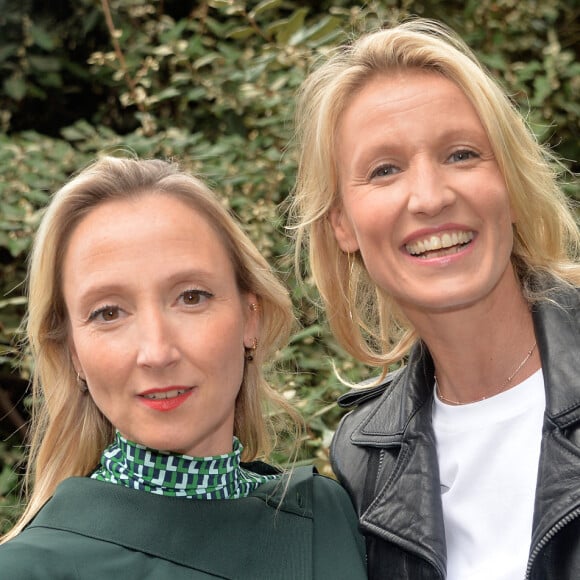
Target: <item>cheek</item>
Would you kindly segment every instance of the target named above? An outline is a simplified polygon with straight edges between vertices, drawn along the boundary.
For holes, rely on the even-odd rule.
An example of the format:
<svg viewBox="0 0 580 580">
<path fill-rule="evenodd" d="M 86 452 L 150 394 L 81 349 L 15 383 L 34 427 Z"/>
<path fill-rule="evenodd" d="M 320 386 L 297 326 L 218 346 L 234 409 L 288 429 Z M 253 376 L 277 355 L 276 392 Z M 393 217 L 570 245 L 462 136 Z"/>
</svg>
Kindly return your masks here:
<svg viewBox="0 0 580 580">
<path fill-rule="evenodd" d="M 98 388 L 105 388 L 109 385 L 117 384 L 125 380 L 129 367 L 134 359 L 134 350 L 124 341 L 113 341 L 105 337 L 98 337 L 88 333 L 79 332 L 73 335 L 74 347 L 79 365 L 78 370 L 84 373 L 91 387 Z"/>
<path fill-rule="evenodd" d="M 195 331 L 183 336 L 181 340 L 183 347 L 188 353 L 190 358 L 200 366 L 208 366 L 214 368 L 216 373 L 222 376 L 236 376 L 243 372 L 244 356 L 244 326 L 242 318 L 222 321 L 218 324 L 213 324 L 210 319 L 203 329 L 198 327 Z"/>
<path fill-rule="evenodd" d="M 352 214 L 353 234 L 360 245 L 361 252 L 364 256 L 365 251 L 371 251 L 380 247 L 382 250 L 388 250 L 389 244 L 396 224 L 396 220 L 390 209 L 383 204 L 378 203 L 374 203 L 354 209 Z"/>
</svg>

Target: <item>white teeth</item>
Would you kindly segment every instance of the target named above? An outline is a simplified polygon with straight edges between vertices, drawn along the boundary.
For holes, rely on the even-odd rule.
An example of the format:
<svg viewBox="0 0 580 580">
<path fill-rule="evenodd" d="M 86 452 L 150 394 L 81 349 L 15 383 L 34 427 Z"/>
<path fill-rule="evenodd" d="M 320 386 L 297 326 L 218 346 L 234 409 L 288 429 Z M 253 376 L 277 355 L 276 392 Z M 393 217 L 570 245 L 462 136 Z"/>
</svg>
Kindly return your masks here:
<svg viewBox="0 0 580 580">
<path fill-rule="evenodd" d="M 152 393 L 143 395 L 144 398 L 157 400 L 158 399 L 166 399 L 175 397 L 185 393 L 188 389 L 184 389 L 180 390 L 174 390 L 163 392 Z"/>
<path fill-rule="evenodd" d="M 413 255 L 420 255 L 426 252 L 450 248 L 454 246 L 466 244 L 472 240 L 474 236 L 473 232 L 469 231 L 459 231 L 450 233 L 446 232 L 441 235 L 433 235 L 429 238 L 408 244 L 405 247 L 408 252 Z"/>
</svg>

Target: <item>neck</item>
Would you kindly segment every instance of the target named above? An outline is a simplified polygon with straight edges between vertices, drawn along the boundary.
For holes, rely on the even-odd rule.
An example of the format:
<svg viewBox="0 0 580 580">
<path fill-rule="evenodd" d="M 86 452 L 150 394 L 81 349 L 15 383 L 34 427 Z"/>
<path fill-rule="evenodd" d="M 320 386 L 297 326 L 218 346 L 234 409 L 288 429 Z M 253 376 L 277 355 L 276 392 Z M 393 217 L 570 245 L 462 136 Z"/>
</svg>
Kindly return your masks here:
<svg viewBox="0 0 580 580">
<path fill-rule="evenodd" d="M 115 440 L 104 452 L 101 461 L 101 466 L 90 476 L 94 479 L 160 495 L 197 499 L 235 499 L 247 496 L 260 485 L 277 475 L 261 475 L 248 471 L 241 466 L 240 460 L 243 447 L 236 437 L 233 441 L 233 452 L 207 457 L 194 457 L 155 450 L 127 440 L 118 431 Z"/>
<path fill-rule="evenodd" d="M 476 304 L 452 311 L 415 315 L 406 313 L 429 349 L 434 361 L 440 398 L 459 404 L 472 402 L 487 398 L 516 385 L 533 374 L 541 366 L 537 347 L 528 358 L 529 351 L 535 343 L 533 322 L 529 306 L 516 283 Z M 525 360 L 524 365 L 518 367 Z"/>
</svg>

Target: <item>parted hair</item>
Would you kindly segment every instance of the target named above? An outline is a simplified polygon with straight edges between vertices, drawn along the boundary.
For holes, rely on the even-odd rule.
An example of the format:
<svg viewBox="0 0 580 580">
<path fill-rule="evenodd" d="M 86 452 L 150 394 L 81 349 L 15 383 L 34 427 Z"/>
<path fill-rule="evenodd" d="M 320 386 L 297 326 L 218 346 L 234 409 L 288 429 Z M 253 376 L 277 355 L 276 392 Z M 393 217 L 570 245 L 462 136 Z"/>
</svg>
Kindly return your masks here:
<svg viewBox="0 0 580 580">
<path fill-rule="evenodd" d="M 28 310 L 26 322 L 27 339 L 34 363 L 32 386 L 33 402 L 26 488 L 29 492 L 27 506 L 21 518 L 3 541 L 15 536 L 51 496 L 61 481 L 72 476 L 86 476 L 96 468 L 103 450 L 114 440 L 115 428 L 100 411 L 90 396 L 79 389 L 68 343 L 69 323 L 63 295 L 62 280 L 63 260 L 71 234 L 82 219 L 96 207 L 108 201 L 151 194 L 173 196 L 203 215 L 222 240 L 233 265 L 239 292 L 252 292 L 257 296 L 260 321 L 260 339 L 252 364 L 247 364 L 235 408 L 234 433 L 244 444 L 243 461 L 267 456 L 275 442 L 277 426 L 300 431 L 298 416 L 281 395 L 268 384 L 262 367 L 273 360 L 275 351 L 286 343 L 294 321 L 289 295 L 266 261 L 233 217 L 209 188 L 199 179 L 181 170 L 177 164 L 163 161 L 104 157 L 77 174 L 54 195 L 45 212 L 33 244 L 28 271 Z M 290 420 L 279 425 L 271 420 L 281 409 Z"/>
<path fill-rule="evenodd" d="M 541 298 L 533 292 L 533 281 L 539 275 L 548 274 L 574 286 L 580 285 L 580 233 L 570 204 L 559 184 L 561 166 L 547 148 L 539 144 L 523 117 L 502 87 L 478 60 L 466 43 L 453 31 L 441 23 L 426 19 L 416 18 L 365 35 L 337 49 L 307 77 L 299 91 L 297 104 L 295 141 L 299 156 L 297 180 L 290 207 L 290 222 L 296 233 L 296 268 L 300 272 L 300 258 L 306 253 L 311 274 L 322 298 L 331 328 L 341 345 L 353 356 L 364 363 L 386 369 L 403 358 L 417 338 L 415 331 L 390 296 L 370 280 L 359 253 L 346 254 L 337 244 L 329 219 L 330 210 L 341 203 L 335 144 L 337 127 L 343 112 L 357 93 L 371 80 L 411 71 L 423 71 L 441 75 L 455 83 L 464 93 L 475 109 L 488 136 L 516 215 L 512 262 L 526 297 L 531 301 Z"/>
</svg>

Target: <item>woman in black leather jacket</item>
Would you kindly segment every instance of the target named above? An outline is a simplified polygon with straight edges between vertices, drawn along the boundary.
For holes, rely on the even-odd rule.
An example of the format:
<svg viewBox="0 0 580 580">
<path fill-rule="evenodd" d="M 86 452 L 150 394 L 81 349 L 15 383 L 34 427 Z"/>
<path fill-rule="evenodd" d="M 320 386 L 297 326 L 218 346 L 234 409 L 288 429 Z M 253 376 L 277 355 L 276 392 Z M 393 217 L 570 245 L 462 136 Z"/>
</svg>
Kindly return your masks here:
<svg viewBox="0 0 580 580">
<path fill-rule="evenodd" d="M 312 276 L 324 300 L 331 328 L 342 345 L 356 359 L 383 369 L 380 379 L 343 397 L 343 405 L 358 405 L 343 421 L 332 444 L 333 468 L 357 507 L 360 526 L 367 538 L 369 578 L 424 579 L 570 579 L 580 577 L 580 299 L 579 230 L 552 167 L 550 154 L 539 145 L 505 94 L 461 39 L 439 23 L 416 19 L 365 36 L 336 52 L 306 80 L 299 96 L 297 115 L 300 163 L 293 207 L 298 233 L 298 251 L 308 246 Z"/>
</svg>

